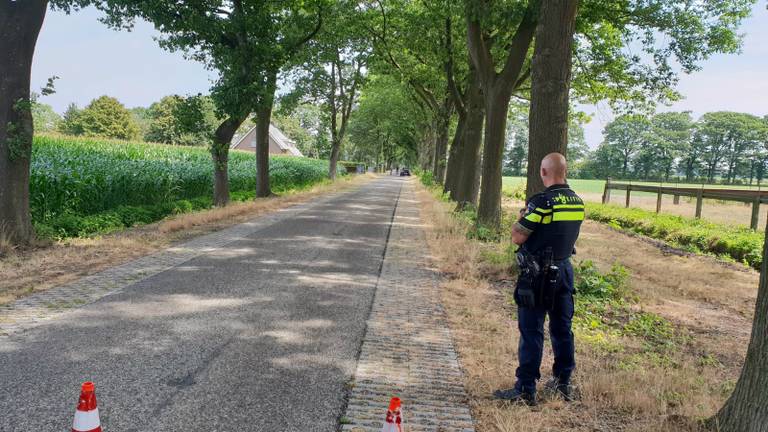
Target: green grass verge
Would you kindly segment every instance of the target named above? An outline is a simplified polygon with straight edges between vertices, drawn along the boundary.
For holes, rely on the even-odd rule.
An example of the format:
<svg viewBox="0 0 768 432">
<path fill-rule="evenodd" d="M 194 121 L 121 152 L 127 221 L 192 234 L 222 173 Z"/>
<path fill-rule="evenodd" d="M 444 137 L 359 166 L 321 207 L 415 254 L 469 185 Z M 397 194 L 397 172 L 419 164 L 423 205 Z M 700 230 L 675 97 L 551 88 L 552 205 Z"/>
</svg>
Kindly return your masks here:
<svg viewBox="0 0 768 432">
<path fill-rule="evenodd" d="M 605 223 L 615 228 L 642 234 L 655 239 L 661 240 L 673 246 L 697 253 L 710 254 L 743 263 L 756 269 L 760 268 L 763 259 L 762 255 L 764 236 L 762 232 L 755 232 L 747 228 L 710 222 L 705 220 L 665 214 L 658 214 L 654 212 L 635 208 L 625 208 L 612 205 L 593 204 L 587 206 L 587 217 L 592 220 Z"/>
<path fill-rule="evenodd" d="M 617 263 L 607 272 L 601 272 L 589 259 L 575 266 L 575 311 L 573 321 L 574 332 L 579 340 L 587 343 L 594 348 L 607 353 L 620 353 L 629 354 L 621 360 L 620 366 L 629 368 L 642 365 L 670 366 L 675 364 L 675 351 L 689 340 L 689 335 L 679 330 L 667 319 L 651 312 L 644 311 L 637 306 L 637 299 L 628 286 L 629 271 Z M 627 352 L 625 338 L 632 338 L 640 342 L 639 349 L 633 349 L 633 353 Z"/>
</svg>

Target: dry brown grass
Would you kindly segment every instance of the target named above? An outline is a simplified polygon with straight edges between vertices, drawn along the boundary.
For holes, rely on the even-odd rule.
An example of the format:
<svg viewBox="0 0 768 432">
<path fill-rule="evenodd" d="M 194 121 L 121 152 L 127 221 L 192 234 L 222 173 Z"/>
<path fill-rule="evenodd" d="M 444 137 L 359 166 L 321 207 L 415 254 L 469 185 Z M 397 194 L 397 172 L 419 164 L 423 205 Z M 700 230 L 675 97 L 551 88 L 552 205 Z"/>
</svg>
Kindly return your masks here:
<svg viewBox="0 0 768 432">
<path fill-rule="evenodd" d="M 6 256 L 8 254 L 14 251 L 15 247 L 11 241 L 6 229 L 0 224 L 0 257 Z"/>
<path fill-rule="evenodd" d="M 591 258 L 604 270 L 617 260 L 630 269 L 632 290 L 641 298 L 637 308 L 655 311 L 671 321 L 681 339 L 670 352 L 657 353 L 646 350 L 643 339 L 621 335 L 611 344 L 621 346 L 618 351 L 603 346 L 577 331 L 577 370 L 575 381 L 583 395 L 581 401 L 569 405 L 557 400 L 547 400 L 534 409 L 501 403 L 489 398 L 494 389 L 514 385 L 518 337 L 514 307 L 510 301 L 511 276 L 493 268 L 493 278 L 486 278 L 482 249 L 495 248 L 499 253 L 503 246 L 483 244 L 466 239 L 466 226 L 451 215 L 452 205 L 438 201 L 426 190 L 420 196 L 431 250 L 437 265 L 446 276 L 442 291 L 442 298 L 456 342 L 479 431 L 699 431 L 698 421 L 715 413 L 728 395 L 741 367 L 751 320 L 732 312 L 746 313 L 753 306 L 757 281 L 755 272 L 740 272 L 707 258 L 667 256 L 658 247 L 592 223 L 586 224 L 579 246 L 579 259 Z M 551 363 L 551 353 L 547 345 L 542 371 L 545 378 Z M 721 296 L 730 289 L 733 300 Z"/>
<path fill-rule="evenodd" d="M 234 203 L 226 207 L 175 216 L 156 223 L 94 238 L 70 239 L 40 247 L 16 249 L 6 245 L 0 233 L 0 305 L 11 302 L 20 297 L 47 289 L 166 248 L 175 243 L 199 235 L 224 228 L 237 223 L 329 193 L 346 190 L 369 180 L 375 176 L 366 174 L 361 176 L 345 177 L 331 184 L 323 184 L 302 191 L 250 202 Z"/>
</svg>

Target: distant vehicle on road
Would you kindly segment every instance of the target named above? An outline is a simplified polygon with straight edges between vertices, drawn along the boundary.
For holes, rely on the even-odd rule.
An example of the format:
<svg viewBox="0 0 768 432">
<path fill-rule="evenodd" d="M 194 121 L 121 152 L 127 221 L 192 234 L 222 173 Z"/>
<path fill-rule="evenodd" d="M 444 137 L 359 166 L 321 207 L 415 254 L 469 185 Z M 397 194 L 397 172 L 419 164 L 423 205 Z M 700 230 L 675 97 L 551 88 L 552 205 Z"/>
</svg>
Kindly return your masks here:
<svg viewBox="0 0 768 432">
<path fill-rule="evenodd" d="M 410 176 L 411 174 L 409 170 L 410 169 L 404 168 L 400 170 L 400 176 Z"/>
</svg>

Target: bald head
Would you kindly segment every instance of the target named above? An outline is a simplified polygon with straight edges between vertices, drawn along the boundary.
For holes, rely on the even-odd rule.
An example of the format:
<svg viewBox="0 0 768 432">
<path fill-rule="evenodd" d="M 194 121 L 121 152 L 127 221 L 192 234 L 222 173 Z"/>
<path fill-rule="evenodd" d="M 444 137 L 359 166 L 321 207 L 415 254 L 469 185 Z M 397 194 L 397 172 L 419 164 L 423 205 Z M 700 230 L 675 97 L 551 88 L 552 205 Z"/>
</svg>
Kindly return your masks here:
<svg viewBox="0 0 768 432">
<path fill-rule="evenodd" d="M 540 174 L 545 187 L 548 187 L 555 184 L 561 184 L 566 182 L 567 162 L 565 157 L 559 153 L 554 152 L 548 154 L 543 158 L 541 163 Z"/>
</svg>

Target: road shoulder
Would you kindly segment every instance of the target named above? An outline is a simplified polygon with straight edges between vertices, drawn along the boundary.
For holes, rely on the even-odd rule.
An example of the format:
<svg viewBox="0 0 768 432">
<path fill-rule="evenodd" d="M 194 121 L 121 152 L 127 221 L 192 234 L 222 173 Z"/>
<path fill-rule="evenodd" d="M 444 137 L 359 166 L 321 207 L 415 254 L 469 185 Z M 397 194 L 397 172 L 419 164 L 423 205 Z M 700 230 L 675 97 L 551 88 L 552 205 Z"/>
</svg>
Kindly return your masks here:
<svg viewBox="0 0 768 432">
<path fill-rule="evenodd" d="M 439 279 L 431 261 L 414 185 L 411 181 L 404 185 L 395 212 L 380 276 L 345 415 L 342 419 L 342 431 L 381 431 L 389 399 L 396 395 L 403 401 L 404 421 L 409 431 L 475 431 L 463 384 L 463 377 L 443 308 L 440 302 Z"/>
</svg>

